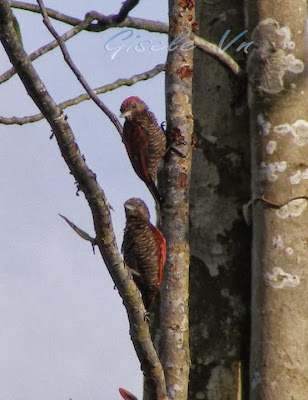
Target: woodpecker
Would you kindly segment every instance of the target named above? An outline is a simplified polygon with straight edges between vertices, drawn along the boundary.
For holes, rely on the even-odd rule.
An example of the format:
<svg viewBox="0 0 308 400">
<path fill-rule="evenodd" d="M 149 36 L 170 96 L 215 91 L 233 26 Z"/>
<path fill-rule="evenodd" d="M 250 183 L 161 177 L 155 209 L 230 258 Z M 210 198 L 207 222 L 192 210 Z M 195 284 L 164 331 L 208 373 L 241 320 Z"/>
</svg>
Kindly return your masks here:
<svg viewBox="0 0 308 400">
<path fill-rule="evenodd" d="M 132 96 L 123 101 L 120 109 L 121 113 L 120 117 L 126 118 L 123 129 L 123 141 L 126 147 L 127 152 L 133 167 L 140 179 L 144 181 L 159 206 L 162 202 L 162 197 L 156 186 L 157 174 L 160 163 L 164 156 L 166 151 L 166 137 L 164 132 L 158 124 L 154 114 L 149 110 L 147 105 L 138 97 Z"/>
<path fill-rule="evenodd" d="M 134 279 L 141 293 L 146 310 L 149 311 L 162 282 L 164 265 L 166 260 L 166 242 L 164 237 L 160 231 L 149 222 L 150 217 L 148 208 L 142 200 L 137 198 L 133 198 L 126 201 L 124 205 L 126 216 L 126 228 L 125 226 L 122 248 L 125 263 L 132 271 Z"/>
</svg>

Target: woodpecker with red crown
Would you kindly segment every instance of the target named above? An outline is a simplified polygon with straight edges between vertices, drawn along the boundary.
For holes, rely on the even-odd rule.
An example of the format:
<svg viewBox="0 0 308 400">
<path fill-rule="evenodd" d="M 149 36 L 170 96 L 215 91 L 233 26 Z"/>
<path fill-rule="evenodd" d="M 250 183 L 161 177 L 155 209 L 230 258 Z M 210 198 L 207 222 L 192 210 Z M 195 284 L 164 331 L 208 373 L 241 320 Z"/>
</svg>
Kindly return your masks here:
<svg viewBox="0 0 308 400">
<path fill-rule="evenodd" d="M 139 178 L 144 181 L 157 203 L 161 204 L 162 197 L 157 188 L 156 184 L 158 168 L 166 150 L 166 135 L 158 124 L 154 114 L 150 112 L 146 104 L 138 97 L 133 96 L 123 101 L 120 109 L 121 113 L 120 117 L 125 117 L 122 139 L 124 143 L 132 165 Z"/>
<path fill-rule="evenodd" d="M 149 222 L 150 217 L 148 209 L 144 202 L 141 199 L 133 198 L 126 201 L 124 205 L 126 216 L 126 228 L 125 226 L 122 248 L 125 263 L 132 270 L 133 278 L 141 293 L 146 310 L 149 311 L 160 288 L 162 281 L 164 267 L 166 259 L 166 242 L 164 237 L 160 231 Z"/>
</svg>

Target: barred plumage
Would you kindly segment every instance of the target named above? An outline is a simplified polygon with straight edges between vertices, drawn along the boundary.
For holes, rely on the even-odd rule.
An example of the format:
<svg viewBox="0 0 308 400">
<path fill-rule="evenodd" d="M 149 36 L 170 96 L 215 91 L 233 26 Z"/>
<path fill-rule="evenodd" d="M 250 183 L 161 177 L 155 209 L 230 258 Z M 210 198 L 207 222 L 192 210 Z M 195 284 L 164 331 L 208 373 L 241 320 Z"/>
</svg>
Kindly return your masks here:
<svg viewBox="0 0 308 400">
<path fill-rule="evenodd" d="M 121 115 L 125 120 L 123 131 L 123 140 L 133 167 L 137 174 L 146 184 L 157 202 L 161 204 L 162 198 L 156 187 L 157 174 L 160 163 L 166 151 L 166 138 L 164 133 L 158 124 L 156 119 L 153 113 L 149 111 L 147 106 L 139 97 L 133 96 L 126 99 L 122 104 L 120 109 Z"/>
<path fill-rule="evenodd" d="M 123 241 L 122 250 L 124 256 L 124 260 L 128 266 L 133 272 L 134 279 L 142 295 L 145 307 L 148 311 L 153 302 L 162 282 L 163 269 L 166 258 L 166 242 L 161 232 L 154 226 L 150 223 L 149 218 L 150 218 L 148 209 L 142 199 L 132 198 L 124 204 L 126 215 L 126 224 Z"/>
</svg>

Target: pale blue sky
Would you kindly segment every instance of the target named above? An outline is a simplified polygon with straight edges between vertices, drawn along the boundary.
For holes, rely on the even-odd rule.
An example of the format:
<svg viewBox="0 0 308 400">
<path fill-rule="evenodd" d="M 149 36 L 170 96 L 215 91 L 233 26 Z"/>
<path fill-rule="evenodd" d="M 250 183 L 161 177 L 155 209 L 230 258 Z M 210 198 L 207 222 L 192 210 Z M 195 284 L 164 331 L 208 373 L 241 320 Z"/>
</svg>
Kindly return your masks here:
<svg viewBox="0 0 308 400">
<path fill-rule="evenodd" d="M 1 357 L 0 366 L 0 400 L 84 400 L 119 399 L 118 387 L 124 387 L 141 397 L 142 391 L 142 374 L 129 336 L 127 317 L 121 300 L 98 253 L 94 256 L 90 245 L 78 237 L 57 214 L 62 213 L 91 234 L 93 230 L 91 214 L 82 193 L 77 198 L 73 179 L 60 155 L 55 139 L 49 141 L 50 129 L 45 121 L 24 126 L 0 126 L 0 185 L 1 189 L 0 204 L 1 229 L 0 302 L 1 325 L 0 330 Z M 81 150 L 89 166 L 96 174 L 114 210 L 112 216 L 119 246 L 121 245 L 124 223 L 123 203 L 130 197 L 142 197 L 150 207 L 153 222 L 155 219 L 153 201 L 145 186 L 133 172 L 124 147 L 116 130 L 95 104 L 88 101 L 65 111 Z M 105 41 L 118 30 L 101 33 L 83 33 L 69 42 L 70 54 L 92 86 L 99 86 L 147 70 L 165 61 L 166 51 L 150 52 L 122 51 L 111 61 L 111 53 L 104 49 Z M 34 63 L 48 90 L 59 102 L 83 92 L 81 87 L 64 62 L 59 50 L 55 50 Z M 164 75 L 160 75 L 152 80 L 102 95 L 102 100 L 118 115 L 121 102 L 130 95 L 138 95 L 148 104 L 161 123 L 164 119 Z M 37 113 L 37 109 L 21 85 L 18 76 L 0 86 L 1 116 L 21 116 Z M 38 15 L 15 11 L 21 26 L 25 49 L 30 52 L 52 39 Z M 121 1 L 74 1 L 46 0 L 45 5 L 71 15 L 82 18 L 86 11 L 95 10 L 107 14 L 119 11 Z M 167 0 L 154 2 L 146 0 L 141 2 L 130 15 L 167 22 Z M 167 40 L 166 36 L 137 30 L 142 40 Z M 1 46 L 0 53 L 0 74 L 11 66 Z M 56 22 L 57 29 L 62 32 L 70 28 Z"/>
</svg>

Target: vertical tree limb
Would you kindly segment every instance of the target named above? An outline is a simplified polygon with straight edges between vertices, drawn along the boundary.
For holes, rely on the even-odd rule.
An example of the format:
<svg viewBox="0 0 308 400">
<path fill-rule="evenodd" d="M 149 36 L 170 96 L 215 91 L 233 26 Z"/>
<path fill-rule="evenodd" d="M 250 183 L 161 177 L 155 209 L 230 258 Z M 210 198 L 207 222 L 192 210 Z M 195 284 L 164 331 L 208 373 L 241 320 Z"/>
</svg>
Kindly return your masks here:
<svg viewBox="0 0 308 400">
<path fill-rule="evenodd" d="M 192 1 L 181 1 L 169 0 L 169 44 L 174 43 L 169 48 L 166 70 L 166 94 L 167 136 L 180 138 L 183 145 L 177 147 L 187 157 L 181 158 L 171 153 L 165 162 L 163 179 L 164 191 L 164 203 L 161 212 L 162 227 L 167 243 L 167 263 L 165 267 L 163 285 L 161 291 L 161 359 L 165 373 L 167 388 L 167 393 L 170 399 L 187 399 L 187 394 L 190 362 L 189 349 L 188 287 L 189 281 L 189 245 L 188 241 L 189 227 L 189 194 L 191 159 L 191 146 L 193 129 L 192 100 L 193 44 L 192 24 L 194 20 L 194 6 Z M 187 39 L 177 42 L 182 35 L 187 35 Z"/>
<path fill-rule="evenodd" d="M 204 61 L 204 55 L 196 50 L 194 65 L 193 107 L 197 140 L 196 149 L 193 153 L 190 198 L 190 244 L 191 252 L 190 275 L 190 348 L 192 361 L 189 386 L 189 399 L 224 400 L 248 400 L 249 396 L 250 293 L 251 229 L 245 222 L 242 211 L 243 205 L 249 202 L 251 196 L 250 189 L 250 160 L 249 117 L 247 99 L 247 80 L 241 75 L 235 76 L 214 59 L 209 57 Z M 196 18 L 199 22 L 199 34 L 212 42 L 219 42 L 223 32 L 228 28 L 231 32 L 224 45 L 245 29 L 243 1 L 235 0 L 226 0 L 212 5 L 197 1 L 196 8 Z M 246 57 L 244 51 L 236 51 L 242 40 L 250 41 L 250 32 L 227 50 L 243 68 Z M 240 391 L 243 382 L 242 398 Z"/>
<path fill-rule="evenodd" d="M 247 5 L 248 27 L 255 45 L 248 58 L 249 90 L 249 99 L 251 114 L 252 184 L 253 200 L 252 315 L 251 348 L 251 380 L 250 384 L 251 400 L 286 400 L 307 398 L 308 388 L 308 359 L 307 355 L 308 341 L 307 329 L 308 323 L 308 274 L 307 270 L 308 248 L 307 226 L 308 222 L 308 181 L 306 177 L 308 170 L 307 160 L 308 150 L 307 93 L 308 93 L 307 72 L 304 67 L 307 57 L 307 43 L 306 23 L 307 13 L 306 2 L 301 0 L 281 0 L 278 7 L 272 2 L 257 0 L 248 0 Z"/>
</svg>

